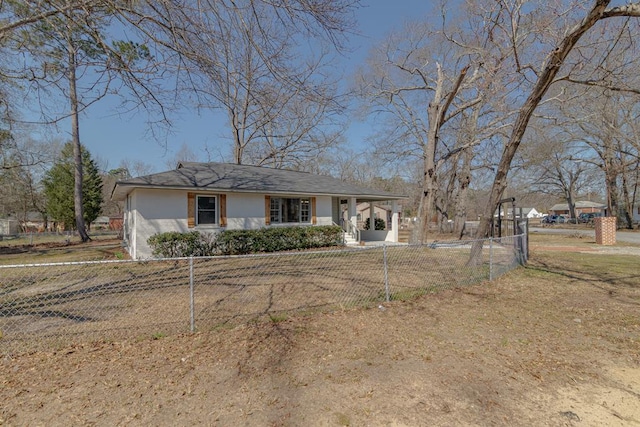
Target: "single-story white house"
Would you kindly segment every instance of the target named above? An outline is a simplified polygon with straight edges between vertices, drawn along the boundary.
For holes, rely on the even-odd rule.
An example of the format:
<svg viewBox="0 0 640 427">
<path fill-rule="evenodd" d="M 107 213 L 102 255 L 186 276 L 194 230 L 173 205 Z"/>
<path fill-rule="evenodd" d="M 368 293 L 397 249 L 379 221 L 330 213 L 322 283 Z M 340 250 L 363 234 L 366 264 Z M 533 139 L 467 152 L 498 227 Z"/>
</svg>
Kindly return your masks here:
<svg viewBox="0 0 640 427">
<path fill-rule="evenodd" d="M 403 196 L 346 183 L 336 178 L 295 171 L 254 166 L 219 163 L 182 162 L 173 170 L 116 182 L 111 196 L 113 200 L 125 201 L 123 227 L 123 244 L 133 259 L 151 258 L 152 252 L 146 240 L 154 234 L 171 231 L 184 232 L 195 230 L 205 233 L 216 233 L 226 229 L 255 229 L 292 225 L 307 226 L 340 224 L 349 236 L 358 240 L 382 240 L 392 242 L 398 242 L 398 202 Z M 376 201 L 391 201 L 393 211 L 391 229 L 368 234 L 357 229 L 357 203 L 362 202 L 372 203 Z M 341 220 L 341 204 L 347 204 L 348 221 Z"/>
</svg>

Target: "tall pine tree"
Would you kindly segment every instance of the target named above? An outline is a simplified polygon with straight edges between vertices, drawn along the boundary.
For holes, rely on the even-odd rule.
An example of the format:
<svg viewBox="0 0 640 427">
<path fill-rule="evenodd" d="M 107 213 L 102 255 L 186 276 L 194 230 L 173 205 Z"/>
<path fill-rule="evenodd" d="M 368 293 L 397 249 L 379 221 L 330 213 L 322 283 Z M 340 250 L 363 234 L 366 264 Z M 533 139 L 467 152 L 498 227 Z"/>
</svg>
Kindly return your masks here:
<svg viewBox="0 0 640 427">
<path fill-rule="evenodd" d="M 74 191 L 75 175 L 74 146 L 73 142 L 67 142 L 63 148 L 60 157 L 46 174 L 43 180 L 44 192 L 47 200 L 46 205 L 47 212 L 50 218 L 57 222 L 64 223 L 66 228 L 75 228 Z M 102 179 L 95 163 L 87 149 L 81 145 L 81 153 L 83 173 L 82 188 L 83 197 L 82 202 L 84 220 L 88 225 L 100 215 L 102 199 Z"/>
<path fill-rule="evenodd" d="M 58 0 L 43 2 L 8 1 L 5 12 L 14 20 L 30 22 L 29 16 L 45 16 L 19 27 L 19 30 L 8 32 L 5 42 L 7 53 L 13 54 L 16 60 L 9 61 L 13 66 L 10 72 L 1 72 L 22 83 L 31 93 L 35 94 L 45 123 L 55 123 L 68 118 L 70 121 L 75 163 L 74 174 L 74 192 L 75 226 L 83 242 L 89 240 L 84 221 L 82 184 L 84 180 L 81 156 L 80 115 L 86 108 L 110 94 L 119 92 L 119 87 L 130 84 L 144 89 L 138 93 L 140 98 L 149 94 L 149 89 L 140 79 L 137 74 L 142 71 L 133 67 L 136 62 L 145 62 L 151 58 L 149 51 L 145 46 L 130 41 L 112 40 L 106 31 L 112 23 L 115 10 L 105 1 L 75 3 L 68 0 Z M 48 98 L 52 100 L 65 99 L 68 103 L 68 111 L 62 112 L 50 107 L 58 103 L 42 101 Z"/>
</svg>

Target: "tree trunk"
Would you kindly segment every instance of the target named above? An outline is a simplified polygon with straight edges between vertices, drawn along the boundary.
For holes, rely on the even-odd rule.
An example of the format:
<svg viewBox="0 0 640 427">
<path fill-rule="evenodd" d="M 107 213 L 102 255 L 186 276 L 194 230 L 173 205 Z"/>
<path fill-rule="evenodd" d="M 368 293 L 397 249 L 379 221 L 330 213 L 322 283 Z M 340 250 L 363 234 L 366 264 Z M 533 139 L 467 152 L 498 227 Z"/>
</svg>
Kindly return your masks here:
<svg viewBox="0 0 640 427">
<path fill-rule="evenodd" d="M 602 155 L 603 165 L 603 169 L 605 176 L 605 186 L 607 194 L 607 204 L 608 216 L 618 216 L 619 203 L 618 196 L 618 175 L 619 177 L 616 155 L 611 139 L 604 142 L 604 149 Z"/>
<path fill-rule="evenodd" d="M 630 205 L 629 213 L 631 217 L 631 228 L 634 224 L 634 220 L 635 210 L 638 209 L 635 201 L 636 201 L 638 187 L 640 183 L 639 181 L 640 175 L 640 161 L 636 160 L 635 166 L 633 169 L 634 173 L 633 182 L 633 190 L 629 199 Z"/>
<path fill-rule="evenodd" d="M 633 229 L 633 220 L 632 216 L 633 208 L 633 200 L 630 194 L 629 188 L 628 169 L 627 165 L 623 165 L 621 175 L 622 181 L 623 213 L 623 219 L 625 223 L 625 227 L 628 229 Z"/>
<path fill-rule="evenodd" d="M 235 164 L 240 165 L 243 163 L 244 147 L 244 128 L 241 128 L 240 119 L 236 111 L 230 111 L 230 121 L 233 129 L 234 135 L 234 160 Z"/>
<path fill-rule="evenodd" d="M 427 109 L 428 123 L 427 142 L 423 146 L 424 173 L 423 180 L 422 193 L 418 211 L 419 224 L 418 229 L 419 234 L 417 239 L 419 244 L 424 244 L 427 238 L 431 216 L 434 210 L 436 192 L 437 188 L 437 170 L 435 158 L 439 141 L 439 132 L 446 120 L 446 115 L 461 87 L 469 67 L 468 65 L 461 70 L 451 89 L 445 97 L 444 92 L 445 76 L 440 65 L 438 63 L 438 76 L 435 93 L 433 99 L 429 104 Z"/>
<path fill-rule="evenodd" d="M 573 197 L 573 193 L 570 189 L 566 194 L 566 199 L 568 207 L 569 213 L 570 218 L 571 218 L 577 221 L 577 219 L 575 209 L 575 203 Z"/>
<path fill-rule="evenodd" d="M 458 175 L 458 189 L 456 197 L 455 206 L 454 231 L 458 238 L 461 240 L 465 231 L 465 226 L 467 218 L 467 208 L 468 190 L 471 178 L 471 162 L 473 154 L 473 150 L 470 148 L 466 148 L 462 155 L 463 157 L 462 171 Z"/>
<path fill-rule="evenodd" d="M 546 64 L 526 101 L 518 112 L 510 137 L 504 148 L 496 173 L 492 187 L 477 232 L 477 238 L 484 238 L 488 236 L 492 217 L 507 186 L 507 176 L 514 156 L 521 142 L 533 113 L 552 84 L 564 61 L 581 37 L 603 17 L 607 5 L 611 2 L 606 0 L 597 0 L 585 18 L 577 25 L 571 29 L 557 47 L 548 56 Z M 478 241 L 474 244 L 469 263 L 474 265 L 481 261 L 482 241 Z"/>
<path fill-rule="evenodd" d="M 471 144 L 465 148 L 460 154 L 462 161 L 461 171 L 457 174 L 458 185 L 455 203 L 454 232 L 461 240 L 465 232 L 465 228 L 467 217 L 468 192 L 471 179 L 471 165 L 473 158 L 473 146 L 476 144 Z M 473 141 L 477 140 L 478 124 L 480 110 L 480 106 L 475 106 L 472 111 L 471 115 L 465 118 L 463 130 L 461 137 L 463 141 Z"/>
<path fill-rule="evenodd" d="M 433 102 L 428 105 L 428 113 L 429 127 L 427 139 L 427 146 L 424 152 L 424 167 L 423 190 L 418 211 L 419 225 L 419 229 L 418 244 L 426 244 L 430 221 L 434 209 L 435 195 L 437 184 L 437 179 L 435 161 L 436 148 L 438 139 L 438 126 L 439 94 L 435 94 Z"/>
<path fill-rule="evenodd" d="M 83 243 L 91 240 L 86 230 L 84 218 L 83 199 L 83 177 L 82 154 L 79 131 L 79 120 L 77 91 L 76 58 L 76 51 L 70 38 L 68 44 L 68 64 L 69 96 L 71 111 L 72 142 L 74 149 L 74 212 L 77 231 Z"/>
</svg>

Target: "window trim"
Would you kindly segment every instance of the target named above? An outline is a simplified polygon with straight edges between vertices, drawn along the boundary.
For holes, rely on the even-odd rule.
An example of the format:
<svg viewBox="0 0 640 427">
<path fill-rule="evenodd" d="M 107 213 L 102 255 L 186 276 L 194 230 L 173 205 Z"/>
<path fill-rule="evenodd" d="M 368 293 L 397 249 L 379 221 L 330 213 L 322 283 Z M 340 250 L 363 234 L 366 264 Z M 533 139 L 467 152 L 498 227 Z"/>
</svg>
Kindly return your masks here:
<svg viewBox="0 0 640 427">
<path fill-rule="evenodd" d="M 316 223 L 315 210 L 315 197 L 307 196 L 306 197 L 294 196 L 287 197 L 281 196 L 276 197 L 270 196 L 265 196 L 265 219 L 266 225 L 282 226 L 301 225 L 313 225 Z M 290 222 L 282 222 L 283 212 L 283 200 L 291 200 L 294 199 L 298 199 L 298 221 Z M 278 201 L 277 210 L 278 213 L 277 218 L 271 216 L 274 201 Z M 306 216 L 308 217 L 307 221 L 301 221 L 303 214 L 303 201 L 307 202 Z"/>
<path fill-rule="evenodd" d="M 223 228 L 227 226 L 226 203 L 226 194 L 197 193 L 193 192 L 187 192 L 187 228 Z M 205 197 L 211 198 L 212 197 L 216 199 L 215 206 L 215 223 L 200 224 L 198 221 L 198 198 Z"/>
<path fill-rule="evenodd" d="M 204 227 L 212 227 L 219 226 L 220 222 L 219 217 L 219 210 L 220 212 L 219 203 L 219 199 L 218 195 L 196 194 L 195 197 L 195 226 Z M 213 210 L 214 214 L 214 223 L 200 223 L 200 211 L 198 204 L 199 198 L 213 198 L 215 201 L 215 205 Z M 211 209 L 206 210 L 204 209 L 202 210 L 210 213 Z"/>
</svg>

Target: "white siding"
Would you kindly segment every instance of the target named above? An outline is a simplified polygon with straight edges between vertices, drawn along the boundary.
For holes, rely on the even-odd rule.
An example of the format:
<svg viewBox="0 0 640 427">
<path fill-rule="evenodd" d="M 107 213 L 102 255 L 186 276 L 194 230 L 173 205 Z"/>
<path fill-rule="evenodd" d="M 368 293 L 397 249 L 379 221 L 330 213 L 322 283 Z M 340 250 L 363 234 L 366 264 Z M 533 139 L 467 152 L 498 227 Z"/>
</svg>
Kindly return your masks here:
<svg viewBox="0 0 640 427">
<path fill-rule="evenodd" d="M 189 231 L 187 224 L 187 192 L 176 190 L 137 189 L 132 192 L 134 215 L 133 223 L 135 231 L 133 238 L 134 251 L 130 254 L 137 259 L 148 258 L 152 256 L 151 249 L 147 243 L 148 238 L 157 233 L 174 231 L 183 232 Z"/>
<path fill-rule="evenodd" d="M 340 198 L 334 197 L 332 197 L 332 222 L 337 224 L 341 224 L 340 219 Z"/>
<path fill-rule="evenodd" d="M 129 202 L 128 211 L 125 211 L 126 219 L 129 229 L 128 237 L 128 241 L 126 243 L 130 254 L 135 260 L 137 255 L 136 246 L 136 230 L 135 226 L 136 222 L 135 220 L 137 213 L 135 201 L 136 197 L 135 193 L 131 193 L 128 197 Z"/>
<path fill-rule="evenodd" d="M 255 194 L 231 193 L 227 195 L 227 229 L 259 229 L 265 226 L 265 197 L 261 194 Z"/>
<path fill-rule="evenodd" d="M 316 199 L 316 211 L 317 225 L 332 225 L 332 198 L 329 196 L 317 196 Z"/>
<path fill-rule="evenodd" d="M 187 190 L 134 189 L 130 195 L 129 209 L 125 213 L 125 220 L 130 230 L 128 240 L 124 243 L 133 259 L 151 258 L 152 252 L 146 241 L 152 236 L 157 233 L 174 231 L 185 232 L 196 230 L 203 232 L 215 233 L 220 231 L 220 227 L 212 226 L 200 226 L 189 229 L 187 223 Z M 227 193 L 226 204 L 227 229 L 257 229 L 265 227 L 265 199 L 263 194 Z M 316 200 L 316 211 L 317 225 L 332 225 L 332 198 L 328 196 L 318 196 Z M 196 194 L 213 194 L 205 192 L 196 192 Z"/>
<path fill-rule="evenodd" d="M 393 242 L 393 234 L 391 231 L 383 230 L 361 230 L 360 232 L 361 240 L 366 241 L 386 241 Z"/>
</svg>

